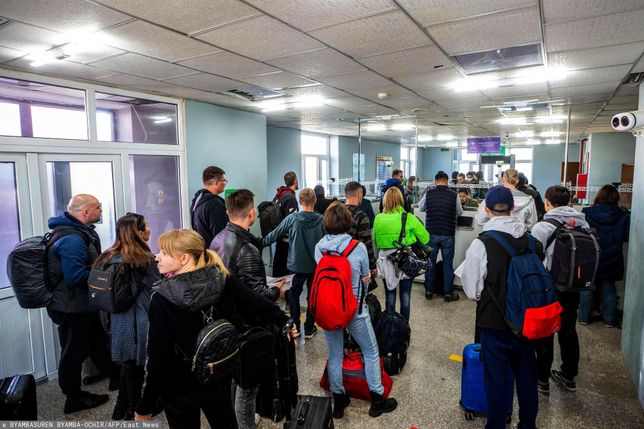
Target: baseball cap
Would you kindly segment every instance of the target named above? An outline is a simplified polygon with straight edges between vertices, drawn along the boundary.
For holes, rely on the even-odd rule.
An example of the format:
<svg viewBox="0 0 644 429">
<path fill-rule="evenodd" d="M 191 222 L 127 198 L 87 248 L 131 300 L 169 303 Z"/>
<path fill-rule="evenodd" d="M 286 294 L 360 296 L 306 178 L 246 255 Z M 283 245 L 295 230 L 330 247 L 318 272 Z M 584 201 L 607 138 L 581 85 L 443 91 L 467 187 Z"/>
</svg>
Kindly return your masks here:
<svg viewBox="0 0 644 429">
<path fill-rule="evenodd" d="M 489 189 L 486 195 L 485 199 L 485 203 L 488 209 L 497 212 L 502 213 L 510 211 L 514 205 L 514 200 L 511 191 L 503 186 L 498 185 Z"/>
</svg>

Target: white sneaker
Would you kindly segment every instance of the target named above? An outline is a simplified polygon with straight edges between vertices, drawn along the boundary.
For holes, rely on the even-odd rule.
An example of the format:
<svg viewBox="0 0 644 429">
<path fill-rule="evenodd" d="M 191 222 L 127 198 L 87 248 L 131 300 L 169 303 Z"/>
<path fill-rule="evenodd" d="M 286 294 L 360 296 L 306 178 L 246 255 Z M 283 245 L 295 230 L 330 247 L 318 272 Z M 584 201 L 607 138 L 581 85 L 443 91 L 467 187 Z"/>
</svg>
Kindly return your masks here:
<svg viewBox="0 0 644 429">
<path fill-rule="evenodd" d="M 257 413 L 255 413 L 255 424 L 256 426 L 259 425 L 261 418 L 261 416 Z"/>
</svg>

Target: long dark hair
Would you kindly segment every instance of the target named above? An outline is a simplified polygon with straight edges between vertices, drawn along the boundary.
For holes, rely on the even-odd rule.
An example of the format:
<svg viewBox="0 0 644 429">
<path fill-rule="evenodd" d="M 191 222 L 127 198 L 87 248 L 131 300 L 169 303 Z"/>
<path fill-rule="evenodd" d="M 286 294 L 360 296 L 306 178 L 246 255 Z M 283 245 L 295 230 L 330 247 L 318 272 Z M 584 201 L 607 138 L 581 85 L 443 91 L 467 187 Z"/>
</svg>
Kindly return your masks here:
<svg viewBox="0 0 644 429">
<path fill-rule="evenodd" d="M 99 268 L 116 256 L 120 256 L 122 262 L 136 268 L 144 268 L 150 263 L 152 256 L 151 250 L 145 241 L 144 242 L 139 233 L 145 231 L 146 227 L 145 219 L 142 215 L 134 213 L 128 213 L 117 220 L 116 227 L 116 239 L 113 245 L 100 255 L 97 259 L 94 266 Z"/>
<path fill-rule="evenodd" d="M 619 205 L 620 197 L 619 193 L 616 187 L 610 184 L 608 184 L 601 187 L 596 196 L 594 200 L 594 204 L 600 204 Z"/>
</svg>

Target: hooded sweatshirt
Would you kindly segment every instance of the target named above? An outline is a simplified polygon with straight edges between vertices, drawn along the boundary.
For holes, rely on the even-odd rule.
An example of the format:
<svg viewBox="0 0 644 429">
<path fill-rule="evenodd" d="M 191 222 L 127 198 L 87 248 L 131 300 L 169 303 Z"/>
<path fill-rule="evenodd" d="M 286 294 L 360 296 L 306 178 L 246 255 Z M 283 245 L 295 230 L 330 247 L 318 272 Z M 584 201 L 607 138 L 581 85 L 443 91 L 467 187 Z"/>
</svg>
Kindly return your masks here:
<svg viewBox="0 0 644 429">
<path fill-rule="evenodd" d="M 537 221 L 538 218 L 535 203 L 533 197 L 522 192 L 516 189 L 511 189 L 514 200 L 514 208 L 512 211 L 512 215 L 524 223 L 524 224 L 529 231 Z M 490 218 L 485 209 L 485 200 L 479 206 L 475 219 L 478 225 L 483 226 Z"/>
<path fill-rule="evenodd" d="M 317 264 L 314 257 L 315 247 L 317 243 L 325 234 L 322 215 L 316 212 L 300 211 L 287 216 L 274 230 L 263 239 L 263 245 L 268 246 L 288 234 L 289 248 L 287 263 L 287 267 L 290 272 L 304 274 L 312 273 L 315 271 Z"/>
<path fill-rule="evenodd" d="M 388 178 L 382 186 L 381 191 L 380 212 L 383 213 L 383 203 L 384 195 L 389 188 L 394 187 L 399 189 L 403 197 L 403 206 L 406 212 L 412 212 L 411 206 L 407 198 L 405 198 L 406 193 L 402 185 L 400 180 L 393 178 Z"/>
<path fill-rule="evenodd" d="M 351 266 L 352 272 L 352 280 L 353 292 L 358 301 L 364 295 L 364 290 L 360 293 L 361 278 L 365 276 L 369 273 L 369 260 L 366 247 L 363 243 L 359 243 L 355 249 L 347 257 Z M 315 259 L 317 263 L 322 257 L 322 252 L 333 252 L 342 253 L 347 247 L 352 239 L 351 235 L 345 234 L 327 234 L 315 245 Z"/>
<path fill-rule="evenodd" d="M 622 280 L 624 276 L 624 260 L 623 243 L 629 241 L 630 215 L 616 205 L 606 204 L 598 204 L 583 209 L 586 219 L 592 228 L 597 230 L 601 252 L 600 257 L 600 261 L 597 274 L 597 278 L 601 280 L 616 281 Z"/>
<path fill-rule="evenodd" d="M 545 221 L 548 219 L 552 219 L 562 223 L 567 223 L 570 221 L 574 221 L 576 226 L 580 226 L 585 228 L 589 227 L 584 214 L 577 212 L 574 208 L 566 206 L 562 206 L 554 209 L 544 215 L 544 220 L 534 225 L 530 233 L 541 242 L 545 249 L 546 257 L 544 264 L 549 271 L 551 268 L 555 242 L 553 241 L 550 246 L 546 249 L 547 242 L 551 235 L 556 232 L 557 227 Z"/>
<path fill-rule="evenodd" d="M 295 196 L 295 191 L 287 186 L 282 186 L 276 189 L 276 194 L 273 200 L 274 201 L 279 203 L 281 209 L 282 217 L 285 218 L 290 214 L 298 211 L 298 204 L 297 200 Z"/>
<path fill-rule="evenodd" d="M 213 239 L 220 231 L 224 229 L 229 220 L 226 211 L 225 200 L 219 196 L 213 194 L 204 188 L 196 192 L 191 204 L 191 223 L 192 227 L 204 240 L 206 247 L 209 246 Z"/>
</svg>

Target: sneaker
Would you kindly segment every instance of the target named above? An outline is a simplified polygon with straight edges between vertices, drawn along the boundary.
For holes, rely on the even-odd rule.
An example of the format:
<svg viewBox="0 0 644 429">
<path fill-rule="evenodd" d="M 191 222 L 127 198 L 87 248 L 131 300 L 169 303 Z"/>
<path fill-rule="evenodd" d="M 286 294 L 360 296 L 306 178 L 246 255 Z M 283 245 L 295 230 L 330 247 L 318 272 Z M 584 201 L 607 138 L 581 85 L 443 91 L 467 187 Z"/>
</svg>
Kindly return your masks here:
<svg viewBox="0 0 644 429">
<path fill-rule="evenodd" d="M 550 393 L 549 384 L 548 382 L 544 383 L 543 383 L 539 381 L 538 380 L 537 385 L 538 392 L 546 396 L 549 396 Z"/>
<path fill-rule="evenodd" d="M 450 302 L 459 300 L 460 296 L 455 292 L 450 295 L 445 295 L 444 299 L 446 303 L 447 302 Z"/>
<path fill-rule="evenodd" d="M 432 300 L 433 298 L 433 293 L 430 293 L 426 292 L 425 295 L 425 299 L 428 300 Z"/>
<path fill-rule="evenodd" d="M 561 387 L 570 392 L 576 392 L 576 382 L 566 379 L 563 375 L 561 371 L 553 370 L 551 372 L 551 378 L 561 386 Z"/>
<path fill-rule="evenodd" d="M 88 392 L 82 391 L 78 397 L 67 397 L 64 407 L 64 413 L 67 414 L 76 412 L 97 407 L 104 404 L 109 401 L 109 396 L 105 394 L 101 395 L 93 394 Z"/>
<path fill-rule="evenodd" d="M 583 326 L 589 325 L 589 321 L 585 321 L 579 320 L 578 321 L 580 325 L 585 325 Z"/>
<path fill-rule="evenodd" d="M 308 332 L 305 332 L 305 336 L 304 334 L 305 339 L 310 339 L 314 337 L 317 333 L 318 330 L 316 326 L 312 326 L 314 327 Z"/>
<path fill-rule="evenodd" d="M 604 323 L 604 326 L 607 328 L 615 328 L 616 326 L 616 324 L 608 323 Z"/>
</svg>

